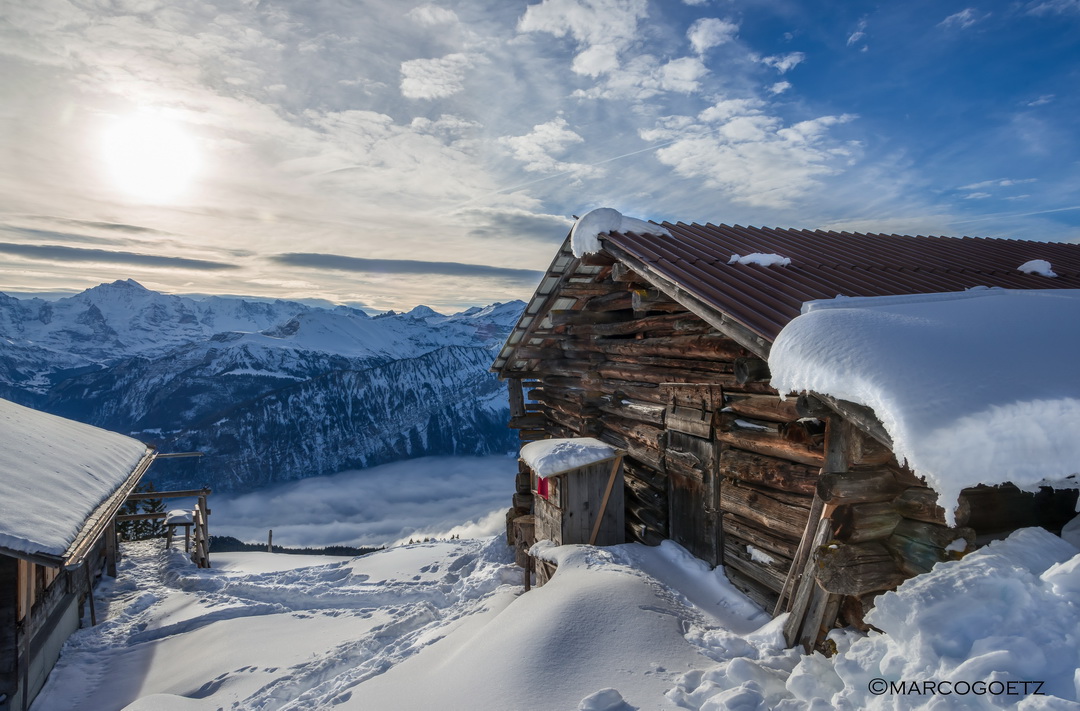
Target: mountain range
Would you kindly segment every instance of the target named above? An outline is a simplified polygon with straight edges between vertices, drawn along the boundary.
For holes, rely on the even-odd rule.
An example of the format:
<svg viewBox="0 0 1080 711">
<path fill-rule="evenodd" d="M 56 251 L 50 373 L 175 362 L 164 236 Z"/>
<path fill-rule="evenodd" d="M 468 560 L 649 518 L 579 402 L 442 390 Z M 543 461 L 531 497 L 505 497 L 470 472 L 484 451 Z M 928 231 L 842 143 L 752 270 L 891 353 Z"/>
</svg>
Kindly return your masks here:
<svg viewBox="0 0 1080 711">
<path fill-rule="evenodd" d="M 516 440 L 508 429 L 505 389 L 486 369 L 525 305 L 517 300 L 444 316 L 423 305 L 404 313 L 369 314 L 352 307 L 323 308 L 290 301 L 263 302 L 233 297 L 196 298 L 158 293 L 128 279 L 101 285 L 56 301 L 0 295 L 0 396 L 32 407 L 127 434 L 156 445 L 163 452 L 200 451 L 204 457 L 158 461 L 149 475 L 158 487 L 209 486 L 218 490 L 247 490 L 270 483 L 321 475 L 412 457 L 447 454 L 486 454 L 511 450 Z"/>
</svg>

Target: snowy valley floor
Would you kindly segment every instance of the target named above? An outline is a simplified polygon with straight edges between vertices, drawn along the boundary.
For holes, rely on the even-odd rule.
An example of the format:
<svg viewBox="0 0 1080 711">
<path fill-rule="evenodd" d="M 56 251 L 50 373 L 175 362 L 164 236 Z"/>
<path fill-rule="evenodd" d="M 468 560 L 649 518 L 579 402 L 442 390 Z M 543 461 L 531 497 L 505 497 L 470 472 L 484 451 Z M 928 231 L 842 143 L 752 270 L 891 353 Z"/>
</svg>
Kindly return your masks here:
<svg viewBox="0 0 1080 711">
<path fill-rule="evenodd" d="M 151 711 L 328 709 L 389 710 L 694 709 L 720 711 L 863 709 L 1076 709 L 1080 662 L 1080 554 L 1071 544 L 1039 529 L 1027 529 L 883 595 L 870 620 L 889 635 L 834 632 L 840 653 L 831 659 L 784 650 L 777 624 L 727 584 L 721 570 L 711 571 L 676 545 L 548 548 L 540 553 L 559 561 L 559 572 L 548 585 L 523 594 L 521 574 L 501 538 L 413 544 L 350 560 L 250 553 L 215 555 L 213 570 L 198 570 L 178 551 L 165 551 L 161 540 L 125 545 L 120 577 L 98 587 L 99 624 L 74 634 L 32 711 L 75 709 Z M 950 682 L 948 695 L 912 693 L 912 682 Z M 894 686 L 880 694 L 879 679 Z"/>
</svg>

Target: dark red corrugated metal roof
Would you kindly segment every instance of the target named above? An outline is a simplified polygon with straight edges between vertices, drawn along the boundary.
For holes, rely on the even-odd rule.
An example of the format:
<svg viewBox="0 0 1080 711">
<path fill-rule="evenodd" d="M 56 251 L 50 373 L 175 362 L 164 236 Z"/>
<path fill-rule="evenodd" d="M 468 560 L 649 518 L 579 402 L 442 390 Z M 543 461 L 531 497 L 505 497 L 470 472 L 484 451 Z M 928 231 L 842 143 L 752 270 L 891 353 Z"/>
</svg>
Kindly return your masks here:
<svg viewBox="0 0 1080 711">
<path fill-rule="evenodd" d="M 603 238 L 646 264 L 649 268 L 772 342 L 784 326 L 799 314 L 805 301 L 843 296 L 874 296 L 959 291 L 978 286 L 1030 289 L 1080 288 L 1080 245 L 999 239 L 908 236 L 732 226 L 664 223 L 672 237 L 613 232 Z M 727 264 L 733 254 L 745 255 L 753 253 L 778 254 L 791 259 L 790 267 Z M 1057 278 L 1022 273 L 1016 268 L 1035 258 L 1049 261 Z"/>
</svg>

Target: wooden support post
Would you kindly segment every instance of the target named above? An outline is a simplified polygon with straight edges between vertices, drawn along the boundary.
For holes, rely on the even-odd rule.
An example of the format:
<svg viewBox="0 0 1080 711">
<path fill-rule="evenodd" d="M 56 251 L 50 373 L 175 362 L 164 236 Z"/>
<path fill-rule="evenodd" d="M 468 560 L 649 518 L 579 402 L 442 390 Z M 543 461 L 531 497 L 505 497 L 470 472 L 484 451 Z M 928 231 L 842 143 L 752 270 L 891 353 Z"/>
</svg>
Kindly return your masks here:
<svg viewBox="0 0 1080 711">
<path fill-rule="evenodd" d="M 90 569 L 90 563 L 88 558 L 84 565 L 87 589 L 87 596 L 91 620 L 91 626 L 96 626 L 97 622 L 96 611 L 96 607 L 93 595 L 93 581 Z"/>
<path fill-rule="evenodd" d="M 606 509 L 618 472 L 622 459 L 622 455 L 618 454 L 613 461 L 609 477 L 589 540 L 589 545 L 594 545 L 598 535 Z"/>
<path fill-rule="evenodd" d="M 34 565 L 29 563 L 25 567 L 25 577 L 23 582 L 25 601 L 25 616 L 23 620 L 22 659 L 22 710 L 26 711 L 29 707 L 29 670 L 31 658 L 32 617 L 34 584 Z"/>
<path fill-rule="evenodd" d="M 799 639 L 814 591 L 819 589 L 816 583 L 815 574 L 815 561 L 812 554 L 807 559 L 798 581 L 790 607 L 789 617 L 785 624 L 784 631 L 785 639 L 788 646 L 793 646 Z M 818 522 L 814 537 L 810 544 L 811 552 L 825 543 L 831 534 L 831 519 L 823 517 Z"/>
<path fill-rule="evenodd" d="M 800 540 L 797 550 L 775 608 L 772 613 L 774 617 L 790 609 L 791 595 L 798 585 L 812 548 L 812 543 L 817 531 L 824 507 L 824 503 L 820 498 L 815 496 L 812 502 L 804 533 Z"/>
<path fill-rule="evenodd" d="M 272 529 L 268 530 L 267 548 L 267 552 L 272 554 Z"/>
<path fill-rule="evenodd" d="M 116 522 L 115 517 L 107 528 L 105 533 L 106 553 L 106 572 L 111 577 L 116 578 L 118 573 L 117 569 L 118 547 Z"/>
<path fill-rule="evenodd" d="M 511 378 L 507 380 L 509 402 L 511 417 L 521 417 L 526 414 L 525 410 L 524 397 L 522 389 L 522 380 L 519 378 Z"/>
</svg>

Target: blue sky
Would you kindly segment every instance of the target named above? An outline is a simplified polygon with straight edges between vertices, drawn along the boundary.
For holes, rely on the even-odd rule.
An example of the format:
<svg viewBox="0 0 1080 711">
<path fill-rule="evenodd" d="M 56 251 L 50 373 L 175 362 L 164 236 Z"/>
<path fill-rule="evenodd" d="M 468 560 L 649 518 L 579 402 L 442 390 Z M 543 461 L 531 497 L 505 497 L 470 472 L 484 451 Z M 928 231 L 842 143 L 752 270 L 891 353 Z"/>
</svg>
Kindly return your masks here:
<svg viewBox="0 0 1080 711">
<path fill-rule="evenodd" d="M 381 309 L 427 304 L 442 311 L 529 295 L 575 215 L 603 205 L 644 219 L 1072 241 L 1080 239 L 1080 155 L 1075 118 L 1080 110 L 1080 1 L 844 3 L 732 0 L 441 0 L 437 2 L 338 0 L 16 0 L 0 7 L 0 291 L 69 292 L 121 277 L 164 291 L 323 299 Z"/>
</svg>

